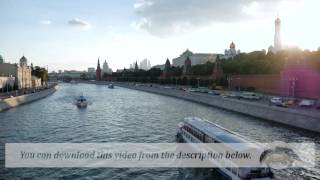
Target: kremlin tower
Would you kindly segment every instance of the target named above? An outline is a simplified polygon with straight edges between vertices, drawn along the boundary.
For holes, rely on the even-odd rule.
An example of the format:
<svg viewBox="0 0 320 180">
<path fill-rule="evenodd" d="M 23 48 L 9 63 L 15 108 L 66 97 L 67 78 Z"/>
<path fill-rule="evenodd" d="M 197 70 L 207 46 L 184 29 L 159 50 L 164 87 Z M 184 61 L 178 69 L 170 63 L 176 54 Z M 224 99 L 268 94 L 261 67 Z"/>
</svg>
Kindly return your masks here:
<svg viewBox="0 0 320 180">
<path fill-rule="evenodd" d="M 98 57 L 98 62 L 96 72 L 96 79 L 97 81 L 101 81 L 102 79 L 101 75 L 101 71 L 99 59 Z"/>
</svg>

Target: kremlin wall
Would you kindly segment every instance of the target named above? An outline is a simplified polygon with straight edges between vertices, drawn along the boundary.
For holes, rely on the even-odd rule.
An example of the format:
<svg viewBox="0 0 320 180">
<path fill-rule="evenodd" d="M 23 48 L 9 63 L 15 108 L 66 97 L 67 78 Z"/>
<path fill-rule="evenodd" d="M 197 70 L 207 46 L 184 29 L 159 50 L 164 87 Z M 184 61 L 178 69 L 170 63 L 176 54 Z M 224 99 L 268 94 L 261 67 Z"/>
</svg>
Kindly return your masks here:
<svg viewBox="0 0 320 180">
<path fill-rule="evenodd" d="M 305 63 L 298 62 L 294 62 L 286 65 L 280 74 L 252 75 L 235 75 L 231 76 L 230 86 L 235 89 L 240 88 L 254 88 L 256 91 L 270 94 L 279 95 L 286 97 L 301 98 L 320 99 L 320 74 Z"/>
</svg>

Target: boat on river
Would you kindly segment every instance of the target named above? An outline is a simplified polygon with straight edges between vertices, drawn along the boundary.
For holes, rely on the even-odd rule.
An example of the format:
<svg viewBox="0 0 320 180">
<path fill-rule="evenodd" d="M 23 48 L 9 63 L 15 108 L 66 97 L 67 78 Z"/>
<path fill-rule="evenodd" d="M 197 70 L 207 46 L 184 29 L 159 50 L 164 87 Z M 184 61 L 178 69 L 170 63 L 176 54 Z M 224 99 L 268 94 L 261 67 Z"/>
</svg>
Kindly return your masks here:
<svg viewBox="0 0 320 180">
<path fill-rule="evenodd" d="M 88 103 L 86 99 L 83 95 L 82 95 L 78 97 L 76 103 L 77 107 L 80 108 L 86 108 Z"/>
<path fill-rule="evenodd" d="M 114 89 L 114 87 L 113 83 L 110 83 L 108 86 L 109 89 Z"/>
<path fill-rule="evenodd" d="M 209 121 L 205 120 L 195 117 L 186 117 L 183 122 L 179 122 L 177 129 L 177 138 L 179 142 L 194 143 L 252 143 L 246 138 L 231 131 Z M 216 169 L 222 177 L 226 179 L 247 180 L 247 179 L 254 180 L 273 180 L 273 174 L 270 168 L 266 167 L 234 168 L 224 167 L 220 167 Z M 246 147 L 241 147 L 241 149 L 246 149 Z M 238 148 L 232 147 L 236 149 Z"/>
</svg>

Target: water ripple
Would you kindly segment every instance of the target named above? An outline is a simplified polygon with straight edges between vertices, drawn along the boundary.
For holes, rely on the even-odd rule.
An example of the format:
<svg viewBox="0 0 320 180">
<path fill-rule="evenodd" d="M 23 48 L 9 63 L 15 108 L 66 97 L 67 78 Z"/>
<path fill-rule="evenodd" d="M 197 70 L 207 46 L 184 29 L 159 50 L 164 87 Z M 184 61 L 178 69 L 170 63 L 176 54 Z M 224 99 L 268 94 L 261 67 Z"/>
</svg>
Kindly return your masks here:
<svg viewBox="0 0 320 180">
<path fill-rule="evenodd" d="M 42 142 L 46 143 L 73 142 L 135 142 L 139 143 L 146 142 L 174 142 L 176 124 L 187 116 L 198 116 L 207 119 L 250 138 L 260 142 L 282 141 L 289 142 L 316 142 L 318 151 L 320 147 L 320 137 L 314 134 L 254 118 L 177 99 L 158 95 L 121 88 L 109 89 L 105 86 L 82 84 L 74 85 L 62 84 L 57 92 L 47 98 L 0 113 L 0 162 L 1 166 L 0 173 L 0 178 L 15 179 L 37 177 L 41 179 L 95 179 L 105 179 L 111 177 L 117 179 L 209 179 L 211 170 L 207 169 L 145 168 L 62 168 L 48 169 L 34 168 L 4 169 L 4 142 Z M 277 178 L 282 179 L 296 178 L 301 179 L 318 179 L 320 175 L 320 168 L 318 163 L 314 169 L 289 169 L 275 172 Z M 80 110 L 74 105 L 75 97 L 83 92 L 90 102 L 88 109 Z M 317 150 L 317 160 L 320 157 Z"/>
</svg>

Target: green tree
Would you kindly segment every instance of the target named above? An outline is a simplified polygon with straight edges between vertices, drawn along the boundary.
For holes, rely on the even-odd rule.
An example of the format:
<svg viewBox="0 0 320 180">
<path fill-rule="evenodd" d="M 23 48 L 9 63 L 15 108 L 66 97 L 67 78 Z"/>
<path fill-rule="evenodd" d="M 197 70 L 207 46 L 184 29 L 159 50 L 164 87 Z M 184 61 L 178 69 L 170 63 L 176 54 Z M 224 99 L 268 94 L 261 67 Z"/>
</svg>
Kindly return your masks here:
<svg viewBox="0 0 320 180">
<path fill-rule="evenodd" d="M 37 76 L 35 77 L 41 78 L 42 85 L 43 84 L 44 84 L 48 82 L 48 73 L 46 69 L 44 68 L 38 67 L 40 66 L 35 66 L 32 71 L 32 75 Z"/>
</svg>

